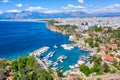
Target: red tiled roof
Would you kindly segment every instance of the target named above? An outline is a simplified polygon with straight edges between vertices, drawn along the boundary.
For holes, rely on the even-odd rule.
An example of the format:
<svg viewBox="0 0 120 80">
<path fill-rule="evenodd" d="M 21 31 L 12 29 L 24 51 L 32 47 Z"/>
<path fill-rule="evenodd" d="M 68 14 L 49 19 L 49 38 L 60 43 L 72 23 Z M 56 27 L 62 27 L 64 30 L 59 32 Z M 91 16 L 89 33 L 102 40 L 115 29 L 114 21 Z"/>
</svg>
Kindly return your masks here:
<svg viewBox="0 0 120 80">
<path fill-rule="evenodd" d="M 113 47 L 117 46 L 117 44 L 107 44 L 107 46 Z"/>
<path fill-rule="evenodd" d="M 116 60 L 115 58 L 109 55 L 105 54 L 105 56 L 104 54 L 105 60 L 111 61 L 112 62 Z"/>
</svg>

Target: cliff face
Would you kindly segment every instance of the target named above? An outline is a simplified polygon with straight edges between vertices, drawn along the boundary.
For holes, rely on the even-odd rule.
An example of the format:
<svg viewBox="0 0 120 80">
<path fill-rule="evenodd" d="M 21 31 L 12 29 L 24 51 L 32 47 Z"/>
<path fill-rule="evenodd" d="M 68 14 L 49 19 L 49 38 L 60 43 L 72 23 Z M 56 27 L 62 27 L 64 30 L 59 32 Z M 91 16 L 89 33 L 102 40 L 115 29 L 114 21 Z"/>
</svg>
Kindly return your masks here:
<svg viewBox="0 0 120 80">
<path fill-rule="evenodd" d="M 59 27 L 59 29 L 57 26 L 50 24 L 47 23 L 47 28 L 51 30 L 52 31 L 64 34 L 65 35 L 72 35 L 73 32 L 69 30 L 67 30 L 63 28 Z"/>
<path fill-rule="evenodd" d="M 52 25 L 47 23 L 47 28 L 55 32 L 60 32 L 58 33 L 62 32 L 56 28 L 56 27 Z"/>
<path fill-rule="evenodd" d="M 51 30 L 52 31 L 60 33 L 66 35 L 72 35 L 74 38 L 71 40 L 69 36 L 69 40 L 76 43 L 77 41 L 75 34 L 74 37 L 72 33 L 73 32 L 68 31 L 64 29 L 60 29 L 57 27 L 53 25 L 47 23 L 47 28 Z"/>
</svg>

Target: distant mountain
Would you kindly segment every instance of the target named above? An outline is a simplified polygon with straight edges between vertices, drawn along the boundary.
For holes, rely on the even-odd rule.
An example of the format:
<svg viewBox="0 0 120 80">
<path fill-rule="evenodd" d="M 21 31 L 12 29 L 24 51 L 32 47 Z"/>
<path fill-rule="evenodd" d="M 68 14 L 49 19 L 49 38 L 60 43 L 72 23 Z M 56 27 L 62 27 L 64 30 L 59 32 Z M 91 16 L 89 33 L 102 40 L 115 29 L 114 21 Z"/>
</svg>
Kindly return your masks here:
<svg viewBox="0 0 120 80">
<path fill-rule="evenodd" d="M 93 13 L 79 12 L 74 12 L 64 13 L 66 12 L 60 13 L 55 13 L 51 14 L 38 12 L 23 11 L 21 12 L 7 12 L 0 14 L 0 19 L 38 19 L 53 18 L 76 18 L 91 17 L 111 17 L 120 16 L 120 12 L 111 12 L 97 13 Z"/>
</svg>

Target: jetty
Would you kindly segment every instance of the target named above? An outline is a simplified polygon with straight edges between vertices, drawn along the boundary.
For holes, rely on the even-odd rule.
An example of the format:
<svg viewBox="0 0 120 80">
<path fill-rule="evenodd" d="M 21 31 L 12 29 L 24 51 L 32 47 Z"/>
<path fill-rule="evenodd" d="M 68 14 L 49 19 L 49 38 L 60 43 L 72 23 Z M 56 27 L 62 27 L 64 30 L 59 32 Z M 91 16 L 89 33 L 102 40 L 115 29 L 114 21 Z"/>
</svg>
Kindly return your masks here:
<svg viewBox="0 0 120 80">
<path fill-rule="evenodd" d="M 39 56 L 43 53 L 47 51 L 48 51 L 49 47 L 45 46 L 43 47 L 38 49 L 31 53 L 30 52 L 30 56 L 34 55 L 35 56 L 39 55 Z"/>
<path fill-rule="evenodd" d="M 49 47 L 45 46 L 43 47 L 38 49 L 31 53 L 30 52 L 30 56 L 35 56 L 36 59 L 39 65 L 41 65 L 44 69 L 48 70 L 48 67 L 36 56 L 40 55 L 45 52 L 48 51 Z"/>
<path fill-rule="evenodd" d="M 68 57 L 64 55 L 63 55 L 59 57 L 58 57 L 56 61 L 52 64 L 49 66 L 57 66 L 59 62 L 63 62 L 63 60 L 64 60 Z"/>
</svg>

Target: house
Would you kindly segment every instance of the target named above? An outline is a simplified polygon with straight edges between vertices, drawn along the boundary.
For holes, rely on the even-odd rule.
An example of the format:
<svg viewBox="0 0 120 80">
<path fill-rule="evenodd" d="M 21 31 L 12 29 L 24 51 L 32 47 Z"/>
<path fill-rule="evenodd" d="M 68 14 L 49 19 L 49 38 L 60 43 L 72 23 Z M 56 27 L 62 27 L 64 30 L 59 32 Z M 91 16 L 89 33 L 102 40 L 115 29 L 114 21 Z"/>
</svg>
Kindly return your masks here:
<svg viewBox="0 0 120 80">
<path fill-rule="evenodd" d="M 117 48 L 117 44 L 107 44 L 106 46 L 113 48 Z"/>
<path fill-rule="evenodd" d="M 117 59 L 107 54 L 104 54 L 102 58 L 104 58 L 102 59 L 109 63 L 112 63 Z"/>
</svg>

